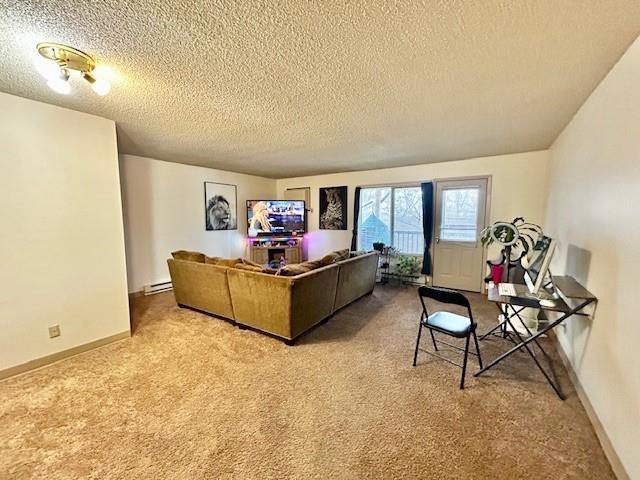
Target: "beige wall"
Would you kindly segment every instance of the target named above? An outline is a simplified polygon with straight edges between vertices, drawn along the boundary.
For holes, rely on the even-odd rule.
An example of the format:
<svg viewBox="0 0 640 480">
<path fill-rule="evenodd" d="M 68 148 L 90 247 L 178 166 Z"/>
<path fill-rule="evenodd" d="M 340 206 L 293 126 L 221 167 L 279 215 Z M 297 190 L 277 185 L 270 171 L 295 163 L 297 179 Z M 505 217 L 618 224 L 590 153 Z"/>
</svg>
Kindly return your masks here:
<svg viewBox="0 0 640 480">
<path fill-rule="evenodd" d="M 125 219 L 125 230 L 129 287 L 130 292 L 140 291 L 147 285 L 170 280 L 166 261 L 172 251 L 182 249 L 201 251 L 211 256 L 244 257 L 246 246 L 246 200 L 256 198 L 276 198 L 276 180 L 230 172 L 167 162 L 138 156 L 122 155 L 120 160 Z M 233 231 L 205 231 L 204 181 L 237 185 L 237 203 L 238 229 Z"/>
<path fill-rule="evenodd" d="M 2 223 L 0 246 L 3 256 L 0 274 L 0 370 L 26 363 L 33 360 L 129 330 L 123 233 L 115 126 L 113 121 L 0 93 L 0 216 Z M 60 324 L 61 337 L 49 339 L 48 326 Z"/>
<path fill-rule="evenodd" d="M 309 258 L 320 257 L 332 250 L 349 247 L 352 235 L 354 190 L 356 186 L 392 183 L 430 181 L 436 179 L 471 176 L 490 175 L 492 179 L 490 214 L 491 221 L 510 220 L 518 216 L 523 216 L 529 221 L 541 224 L 544 214 L 544 200 L 546 192 L 547 151 L 538 151 L 525 153 L 477 158 L 458 161 L 386 169 L 362 171 L 277 180 L 278 196 L 283 197 L 285 188 L 302 187 L 311 187 L 311 205 L 314 211 L 309 215 L 309 232 L 305 238 Z M 348 185 L 348 230 L 340 231 L 319 230 L 319 187 Z"/>
<path fill-rule="evenodd" d="M 640 478 L 640 357 L 636 351 L 640 336 L 639 301 L 640 245 L 640 39 L 636 41 L 581 108 L 550 149 L 549 193 L 545 223 L 547 231 L 559 240 L 559 249 L 555 256 L 553 266 L 557 271 L 572 274 L 600 298 L 594 320 L 576 318 L 570 321 L 565 331 L 559 330 L 559 339 L 612 443 L 631 478 Z"/>
</svg>

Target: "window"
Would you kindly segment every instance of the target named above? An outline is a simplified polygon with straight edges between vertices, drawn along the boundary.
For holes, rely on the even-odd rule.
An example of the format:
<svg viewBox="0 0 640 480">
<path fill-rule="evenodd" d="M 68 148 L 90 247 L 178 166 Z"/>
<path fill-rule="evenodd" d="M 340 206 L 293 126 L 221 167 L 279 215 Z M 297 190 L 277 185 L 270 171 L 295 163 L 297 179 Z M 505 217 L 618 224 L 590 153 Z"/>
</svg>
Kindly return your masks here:
<svg viewBox="0 0 640 480">
<path fill-rule="evenodd" d="M 440 230 L 440 240 L 460 242 L 476 242 L 478 234 L 478 214 L 479 188 L 475 187 L 468 187 L 464 188 L 454 188 L 442 190 L 442 216 Z"/>
<path fill-rule="evenodd" d="M 358 228 L 358 250 L 371 250 L 374 242 L 382 242 L 386 245 L 392 245 L 400 252 L 406 254 L 422 255 L 424 251 L 424 240 L 422 226 L 422 198 L 421 187 L 386 187 L 362 188 L 360 192 L 360 206 Z"/>
</svg>

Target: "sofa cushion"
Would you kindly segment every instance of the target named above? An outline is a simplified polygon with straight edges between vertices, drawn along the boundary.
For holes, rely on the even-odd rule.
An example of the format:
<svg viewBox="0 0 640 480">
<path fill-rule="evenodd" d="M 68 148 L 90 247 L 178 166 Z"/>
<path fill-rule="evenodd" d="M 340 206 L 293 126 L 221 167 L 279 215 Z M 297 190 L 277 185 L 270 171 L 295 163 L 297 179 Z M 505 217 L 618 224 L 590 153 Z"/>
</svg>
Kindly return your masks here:
<svg viewBox="0 0 640 480">
<path fill-rule="evenodd" d="M 312 270 L 310 266 L 302 264 L 290 264 L 281 268 L 277 271 L 277 275 L 284 276 L 294 276 L 306 273 Z"/>
<path fill-rule="evenodd" d="M 333 252 L 337 257 L 336 261 L 339 261 L 344 260 L 349 258 L 350 248 L 345 248 L 347 249 L 337 250 Z"/>
<path fill-rule="evenodd" d="M 337 250 L 329 254 L 324 256 L 321 260 L 324 265 L 329 265 L 336 262 L 350 258 L 349 257 L 349 249 L 343 249 L 341 250 Z"/>
<path fill-rule="evenodd" d="M 171 253 L 172 257 L 177 260 L 193 261 L 200 263 L 205 263 L 205 256 L 203 253 L 192 251 L 183 250 L 179 250 Z"/>
<path fill-rule="evenodd" d="M 251 265 L 243 263 L 236 263 L 233 268 L 250 271 L 263 273 L 262 272 L 264 271 L 263 267 L 254 265 Z"/>
<path fill-rule="evenodd" d="M 248 265 L 262 268 L 264 266 L 260 264 L 247 259 L 242 259 L 242 263 L 246 265 Z"/>
<path fill-rule="evenodd" d="M 317 259 L 319 260 L 312 260 L 306 261 L 301 263 L 301 265 L 308 266 L 311 270 L 315 269 L 320 268 L 324 266 L 321 259 Z"/>
<path fill-rule="evenodd" d="M 320 260 L 322 264 L 322 266 L 325 266 L 330 265 L 336 262 L 336 259 L 334 255 L 332 254 L 327 254 Z"/>
<path fill-rule="evenodd" d="M 220 266 L 233 267 L 237 264 L 242 262 L 242 258 L 233 258 L 227 259 L 219 257 L 212 257 L 206 256 L 204 260 L 206 264 L 211 264 Z"/>
<path fill-rule="evenodd" d="M 307 261 L 297 264 L 290 264 L 285 266 L 280 269 L 278 274 L 284 276 L 292 276 L 297 275 L 320 268 L 326 265 L 320 260 L 313 260 Z"/>
</svg>

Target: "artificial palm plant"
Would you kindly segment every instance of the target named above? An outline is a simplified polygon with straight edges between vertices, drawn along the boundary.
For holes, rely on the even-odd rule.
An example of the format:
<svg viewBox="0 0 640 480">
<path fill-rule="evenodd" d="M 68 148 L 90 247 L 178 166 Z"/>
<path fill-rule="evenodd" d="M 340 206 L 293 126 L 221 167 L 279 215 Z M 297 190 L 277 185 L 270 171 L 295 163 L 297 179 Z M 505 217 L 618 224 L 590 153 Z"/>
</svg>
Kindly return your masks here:
<svg viewBox="0 0 640 480">
<path fill-rule="evenodd" d="M 526 255 L 529 251 L 533 249 L 542 233 L 542 230 L 540 226 L 532 223 L 526 222 L 523 217 L 517 217 L 511 222 L 497 222 L 481 231 L 481 241 L 484 246 L 489 246 L 495 242 L 504 247 L 510 252 L 515 249 L 520 250 L 521 256 Z"/>
</svg>

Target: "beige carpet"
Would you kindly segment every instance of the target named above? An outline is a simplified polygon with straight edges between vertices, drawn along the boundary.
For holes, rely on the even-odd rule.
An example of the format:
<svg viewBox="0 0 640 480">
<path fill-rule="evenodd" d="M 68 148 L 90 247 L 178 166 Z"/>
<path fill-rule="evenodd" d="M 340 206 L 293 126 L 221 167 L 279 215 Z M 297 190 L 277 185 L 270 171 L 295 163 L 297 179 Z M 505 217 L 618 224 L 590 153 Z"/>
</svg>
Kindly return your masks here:
<svg viewBox="0 0 640 480">
<path fill-rule="evenodd" d="M 525 354 L 518 354 L 479 380 L 469 376 L 466 390 L 458 391 L 459 369 L 422 353 L 417 368 L 410 367 L 419 311 L 415 288 L 377 287 L 375 292 L 343 310 L 292 347 L 251 331 L 242 331 L 227 322 L 175 306 L 171 292 L 137 300 L 133 310 L 135 331 L 131 338 L 0 383 L 0 478 L 196 479 L 201 478 L 275 479 L 450 478 L 499 479 L 538 478 L 608 479 L 614 478 L 591 426 L 563 371 L 560 378 L 570 398 L 560 402 Z M 484 331 L 495 319 L 495 308 L 479 295 L 473 295 L 474 309 Z M 497 338 L 480 344 L 487 360 L 508 345 Z"/>
</svg>

